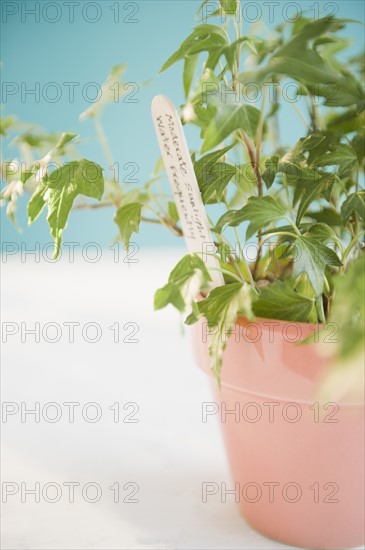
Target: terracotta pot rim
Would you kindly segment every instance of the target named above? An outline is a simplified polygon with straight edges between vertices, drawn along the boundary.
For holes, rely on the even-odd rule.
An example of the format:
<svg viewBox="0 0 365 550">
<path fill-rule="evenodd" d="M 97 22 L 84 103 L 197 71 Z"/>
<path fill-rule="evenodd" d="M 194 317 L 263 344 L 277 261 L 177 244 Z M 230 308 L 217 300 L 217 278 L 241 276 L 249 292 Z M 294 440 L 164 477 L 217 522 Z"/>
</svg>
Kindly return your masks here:
<svg viewBox="0 0 365 550">
<path fill-rule="evenodd" d="M 279 326 L 292 325 L 304 327 L 309 328 L 316 328 L 326 325 L 322 323 L 313 323 L 294 321 L 285 320 L 281 320 L 273 318 L 267 318 L 257 317 L 253 320 L 249 320 L 246 316 L 242 315 L 238 315 L 236 323 L 242 322 L 245 324 L 252 324 L 256 323 L 265 326 L 264 323 L 274 323 L 279 329 Z"/>
</svg>

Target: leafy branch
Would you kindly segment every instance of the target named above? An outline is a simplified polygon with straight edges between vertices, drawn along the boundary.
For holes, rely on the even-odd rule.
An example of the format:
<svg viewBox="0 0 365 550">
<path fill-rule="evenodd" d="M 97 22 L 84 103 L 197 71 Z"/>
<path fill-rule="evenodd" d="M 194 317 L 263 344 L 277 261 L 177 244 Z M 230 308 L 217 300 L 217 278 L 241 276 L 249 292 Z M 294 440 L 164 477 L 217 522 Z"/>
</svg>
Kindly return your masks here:
<svg viewBox="0 0 365 550">
<path fill-rule="evenodd" d="M 239 0 L 221 0 L 210 22 L 197 25 L 162 67 L 161 72 L 182 62 L 182 83 L 186 98 L 181 110 L 182 123 L 196 126 L 200 130 L 201 148 L 191 157 L 216 244 L 216 255 L 226 284 L 211 290 L 211 277 L 200 255 L 186 255 L 174 269 L 167 284 L 156 292 L 155 305 L 157 310 L 169 304 L 188 314 L 188 325 L 202 319 L 215 326 L 210 343 L 213 371 L 219 381 L 222 356 L 226 343 L 225 332 L 232 329 L 238 315 L 324 324 L 328 319 L 341 321 L 341 301 L 348 292 L 350 306 L 344 313 L 346 342 L 338 355 L 343 357 L 353 345 L 359 350 L 365 332 L 363 312 L 359 304 L 363 294 L 363 285 L 359 284 L 364 256 L 365 192 L 364 188 L 365 104 L 359 64 L 360 56 L 344 57 L 348 42 L 341 37 L 344 27 L 355 22 L 327 17 L 313 21 L 306 18 L 276 29 L 273 35 L 259 36 L 246 33 L 238 16 L 241 12 Z M 164 170 L 160 158 L 149 180 L 143 185 L 124 185 L 112 172 L 114 161 L 101 118 L 105 106 L 121 99 L 126 89 L 122 79 L 126 66 L 118 65 L 113 68 L 102 87 L 99 99 L 81 115 L 81 119 L 92 118 L 108 169 L 106 174 L 97 163 L 78 157 L 75 134 L 65 133 L 60 136 L 39 131 L 8 116 L 2 120 L 1 133 L 6 137 L 16 134 L 12 143 L 17 148 L 19 158 L 2 162 L 1 173 L 5 185 L 0 196 L 8 215 L 14 222 L 18 198 L 29 191 L 28 216 L 31 224 L 47 209 L 47 218 L 55 244 L 55 257 L 59 254 L 62 238 L 72 209 L 111 207 L 122 242 L 127 245 L 143 222 L 162 225 L 177 237 L 183 236 L 173 196 L 162 191 L 161 186 Z M 295 143 L 284 143 L 278 129 L 291 122 L 283 111 L 287 82 L 295 85 L 298 104 L 289 102 L 303 122 L 303 136 Z M 247 89 L 254 82 L 258 93 L 256 100 L 249 99 Z M 248 260 L 245 245 L 255 246 L 256 254 Z"/>
</svg>

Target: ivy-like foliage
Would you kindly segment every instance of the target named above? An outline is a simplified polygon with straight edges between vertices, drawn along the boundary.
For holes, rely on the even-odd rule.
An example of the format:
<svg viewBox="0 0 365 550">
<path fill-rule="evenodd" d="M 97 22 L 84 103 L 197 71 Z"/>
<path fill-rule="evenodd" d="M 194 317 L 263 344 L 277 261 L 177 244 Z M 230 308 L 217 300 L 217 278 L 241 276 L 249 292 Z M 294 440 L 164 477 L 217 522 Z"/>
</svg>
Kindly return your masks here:
<svg viewBox="0 0 365 550">
<path fill-rule="evenodd" d="M 339 34 L 346 24 L 357 23 L 328 17 L 313 22 L 304 18 L 294 24 L 280 27 L 272 37 L 240 36 L 240 2 L 221 2 L 221 9 L 211 17 L 225 14 L 223 25 L 199 25 L 163 66 L 162 71 L 183 60 L 183 81 L 187 101 L 182 107 L 182 121 L 200 127 L 201 153 L 193 156 L 197 178 L 207 209 L 214 203 L 221 213 L 212 225 L 226 286 L 212 290 L 204 297 L 184 305 L 193 312 L 186 318 L 189 325 L 201 317 L 216 325 L 211 337 L 212 368 L 219 381 L 222 354 L 226 343 L 223 332 L 231 330 L 237 315 L 301 322 L 325 323 L 336 309 L 336 289 L 345 287 L 337 282 L 345 279 L 355 260 L 363 255 L 364 241 L 365 195 L 361 173 L 364 169 L 364 89 L 356 75 L 356 59 L 343 63 L 334 55 L 348 45 Z M 291 123 L 288 114 L 280 115 L 286 100 L 284 91 L 288 82 L 296 90 L 298 106 L 291 100 L 292 116 L 299 116 L 304 123 L 303 135 L 296 143 L 285 145 L 280 136 L 279 127 Z M 256 244 L 256 259 L 245 260 L 243 247 L 248 243 Z M 359 332 L 364 332 L 363 318 L 357 314 L 356 300 L 352 303 L 353 317 L 363 322 Z M 259 98 L 251 102 L 247 92 L 253 84 Z M 357 268 L 357 277 L 365 276 Z M 230 249 L 229 255 L 221 252 Z"/>
<path fill-rule="evenodd" d="M 156 292 L 155 307 L 159 309 L 169 304 L 188 314 L 186 322 L 192 324 L 202 317 L 215 326 L 210 343 L 213 371 L 219 381 L 223 350 L 226 344 L 225 331 L 230 332 L 238 315 L 314 323 L 338 322 L 349 343 L 340 348 L 340 356 L 349 356 L 353 337 L 358 350 L 364 343 L 364 315 L 359 310 L 364 290 L 358 279 L 363 277 L 365 198 L 364 183 L 364 94 L 359 67 L 360 56 L 345 57 L 348 42 L 340 35 L 343 28 L 356 22 L 328 17 L 313 21 L 303 17 L 294 23 L 282 24 L 270 34 L 256 35 L 241 32 L 240 0 L 221 0 L 219 9 L 206 21 L 196 27 L 168 58 L 161 71 L 180 63 L 185 101 L 181 108 L 182 123 L 196 126 L 201 138 L 200 150 L 193 153 L 192 158 L 203 201 L 207 208 L 225 285 L 211 290 L 211 278 L 201 256 L 186 255 L 175 268 L 166 285 Z M 1 135 L 18 134 L 14 142 L 28 162 L 5 161 L 0 169 L 5 184 L 1 197 L 10 218 L 14 221 L 17 200 L 24 190 L 31 193 L 28 209 L 29 222 L 33 223 L 44 208 L 48 209 L 47 219 L 55 242 L 55 257 L 59 254 L 62 235 L 72 208 L 111 206 L 121 241 L 127 246 L 142 223 L 160 223 L 179 238 L 183 235 L 174 201 L 159 184 L 164 171 L 161 158 L 157 162 L 151 178 L 142 186 L 125 185 L 118 174 L 101 123 L 101 113 L 106 104 L 119 100 L 129 89 L 121 81 L 126 66 L 118 65 L 112 69 L 102 88 L 103 96 L 80 117 L 93 119 L 106 159 L 106 168 L 79 157 L 72 148 L 77 136 L 69 133 L 58 136 L 25 128 L 13 117 L 2 118 Z M 290 124 L 293 116 L 303 123 L 303 133 L 295 143 L 286 143 L 279 130 Z M 245 244 L 256 245 L 255 257 L 245 255 Z M 342 315 L 341 301 L 346 292 L 349 306 Z M 49 170 L 52 162 L 60 163 L 56 170 Z M 100 204 L 89 203 L 86 198 L 99 200 Z"/>
</svg>

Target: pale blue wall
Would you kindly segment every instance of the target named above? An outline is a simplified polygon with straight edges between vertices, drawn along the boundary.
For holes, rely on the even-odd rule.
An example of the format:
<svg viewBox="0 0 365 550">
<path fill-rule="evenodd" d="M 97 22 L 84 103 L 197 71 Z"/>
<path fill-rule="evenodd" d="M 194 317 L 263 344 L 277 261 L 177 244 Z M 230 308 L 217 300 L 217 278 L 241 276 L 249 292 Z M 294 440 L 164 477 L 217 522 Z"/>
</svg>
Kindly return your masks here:
<svg viewBox="0 0 365 550">
<path fill-rule="evenodd" d="M 20 92 L 11 97 L 2 99 L 6 114 L 14 113 L 21 119 L 35 122 L 52 131 L 73 130 L 85 139 L 81 149 L 84 156 L 104 164 L 91 121 L 80 123 L 77 116 L 87 105 L 80 91 L 89 82 L 103 82 L 111 66 L 122 62 L 128 64 L 127 80 L 139 82 L 152 79 L 151 83 L 137 94 L 138 103 L 128 105 L 121 103 L 107 107 L 103 119 L 115 160 L 123 165 L 127 162 L 137 162 L 140 169 L 138 177 L 142 183 L 148 177 L 159 153 L 150 116 L 150 101 L 157 92 L 169 95 L 178 106 L 183 100 L 180 64 L 164 74 L 157 75 L 161 65 L 180 43 L 194 25 L 194 17 L 200 2 L 193 0 L 164 1 L 150 0 L 133 2 L 124 10 L 126 2 L 119 2 L 119 22 L 114 22 L 116 1 L 107 0 L 99 2 L 75 1 L 74 22 L 69 22 L 69 8 L 61 0 L 57 1 L 59 21 L 52 23 L 45 20 L 55 18 L 57 13 L 53 2 L 40 1 L 40 10 L 49 5 L 38 23 L 24 8 L 33 9 L 37 2 L 2 2 L 2 82 L 14 82 L 21 87 L 24 82 L 29 88 L 39 81 L 41 89 L 49 82 L 56 82 L 61 86 L 62 98 L 56 103 L 50 103 L 41 97 L 38 103 L 30 95 L 23 102 Z M 116 233 L 110 209 L 106 211 L 73 213 L 64 237 L 66 241 L 95 241 L 107 247 Z M 18 236 L 8 220 L 3 220 L 3 241 L 50 242 L 48 228 L 44 219 L 30 228 L 26 227 L 24 203 L 19 209 L 18 217 L 25 232 Z M 136 242 L 144 246 L 173 244 L 177 241 L 164 230 L 150 226 L 142 231 Z M 339 8 L 339 16 L 363 19 L 363 6 L 361 1 L 334 2 Z M 288 143 L 292 142 L 302 130 L 299 122 L 289 112 L 282 126 L 283 135 Z M 345 32 L 354 41 L 354 49 L 360 49 L 363 39 L 363 26 L 351 25 Z M 261 2 L 245 2 L 252 5 L 247 16 L 252 19 L 255 15 L 254 11 L 258 5 L 268 26 L 269 9 Z M 65 82 L 79 82 L 81 86 L 75 89 L 75 101 L 70 103 Z M 81 15 L 86 3 L 90 5 L 84 15 L 91 20 L 97 13 L 91 4 L 96 4 L 101 19 L 94 23 L 88 22 Z M 277 23 L 282 19 L 283 9 L 291 3 L 282 2 L 275 9 Z M 138 5 L 138 12 L 134 16 L 136 23 L 122 21 L 133 9 L 134 4 Z M 296 2 L 304 9 L 314 6 L 316 2 Z M 4 158 L 11 158 L 15 153 L 5 145 Z M 193 147 L 197 144 L 195 133 L 189 133 L 189 142 Z M 7 16 L 6 12 L 18 9 L 17 13 Z"/>
</svg>

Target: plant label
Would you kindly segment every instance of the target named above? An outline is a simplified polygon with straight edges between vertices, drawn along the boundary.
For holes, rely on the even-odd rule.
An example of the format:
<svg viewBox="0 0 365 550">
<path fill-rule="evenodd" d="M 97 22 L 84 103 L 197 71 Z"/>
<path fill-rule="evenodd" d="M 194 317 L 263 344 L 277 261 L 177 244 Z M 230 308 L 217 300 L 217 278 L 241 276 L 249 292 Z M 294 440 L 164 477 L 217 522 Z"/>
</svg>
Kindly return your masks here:
<svg viewBox="0 0 365 550">
<path fill-rule="evenodd" d="M 213 254 L 216 248 L 211 235 L 207 216 L 198 185 L 182 125 L 178 114 L 172 102 L 166 96 L 158 95 L 152 100 L 152 114 L 163 161 L 172 189 L 184 235 L 189 252 L 199 254 L 206 263 L 213 281 L 213 286 L 220 286 L 224 284 L 223 274 L 214 270 L 220 268 L 219 261 Z"/>
</svg>

